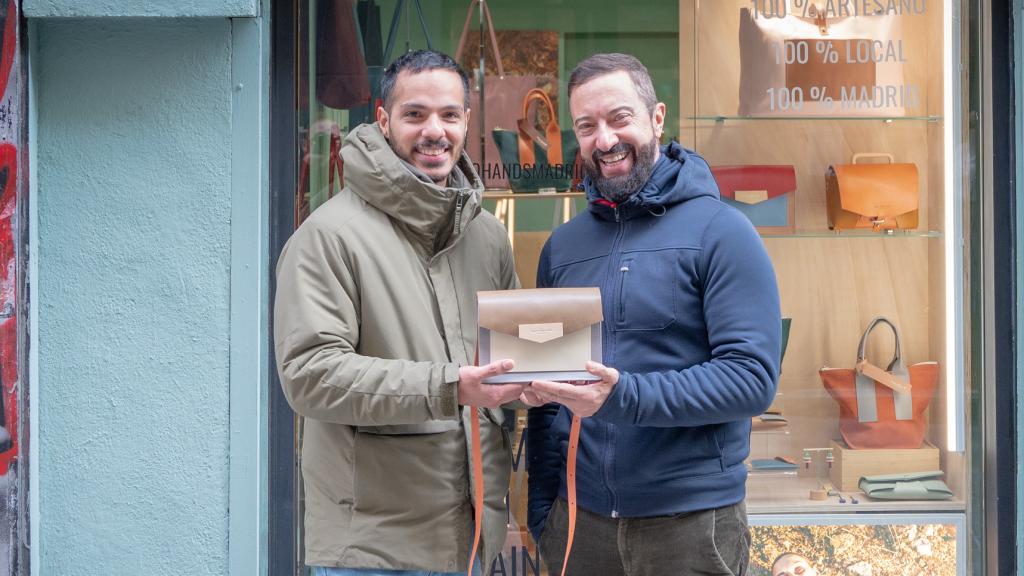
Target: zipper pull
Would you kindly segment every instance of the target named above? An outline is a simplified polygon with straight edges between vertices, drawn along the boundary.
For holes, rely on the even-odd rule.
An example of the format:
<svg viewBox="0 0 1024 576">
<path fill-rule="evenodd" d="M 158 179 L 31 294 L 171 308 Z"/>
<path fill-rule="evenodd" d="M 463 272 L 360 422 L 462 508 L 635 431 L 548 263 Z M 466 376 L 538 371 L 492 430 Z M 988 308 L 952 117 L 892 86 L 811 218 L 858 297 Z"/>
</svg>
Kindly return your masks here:
<svg viewBox="0 0 1024 576">
<path fill-rule="evenodd" d="M 621 222 L 620 217 L 620 209 L 618 205 L 617 204 L 614 208 L 614 214 L 616 224 Z"/>
<path fill-rule="evenodd" d="M 455 219 L 454 232 L 457 236 L 460 232 L 462 215 L 462 211 L 466 194 L 462 189 L 457 194 L 457 198 L 455 212 L 456 210 Z"/>
</svg>

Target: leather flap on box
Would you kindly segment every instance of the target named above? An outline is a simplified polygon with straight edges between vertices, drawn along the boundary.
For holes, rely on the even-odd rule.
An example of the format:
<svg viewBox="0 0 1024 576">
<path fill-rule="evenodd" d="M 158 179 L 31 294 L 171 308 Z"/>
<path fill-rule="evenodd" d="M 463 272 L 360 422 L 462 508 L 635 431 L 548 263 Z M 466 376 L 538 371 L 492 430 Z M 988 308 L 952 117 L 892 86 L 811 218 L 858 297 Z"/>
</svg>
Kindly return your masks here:
<svg viewBox="0 0 1024 576">
<path fill-rule="evenodd" d="M 479 327 L 538 343 L 547 342 L 589 327 L 603 320 L 600 290 L 595 288 L 552 288 L 478 292 L 478 321 Z"/>
<path fill-rule="evenodd" d="M 869 217 L 880 218 L 890 218 L 918 210 L 919 194 L 919 179 L 916 165 L 908 163 L 898 164 L 843 164 L 830 167 L 828 177 L 834 179 L 838 186 L 840 207 L 844 210 Z"/>
<path fill-rule="evenodd" d="M 713 176 L 717 183 L 722 197 L 746 204 L 755 204 L 769 200 L 796 190 L 796 178 L 794 166 L 785 165 L 738 165 L 736 166 L 716 166 L 711 168 Z"/>
</svg>

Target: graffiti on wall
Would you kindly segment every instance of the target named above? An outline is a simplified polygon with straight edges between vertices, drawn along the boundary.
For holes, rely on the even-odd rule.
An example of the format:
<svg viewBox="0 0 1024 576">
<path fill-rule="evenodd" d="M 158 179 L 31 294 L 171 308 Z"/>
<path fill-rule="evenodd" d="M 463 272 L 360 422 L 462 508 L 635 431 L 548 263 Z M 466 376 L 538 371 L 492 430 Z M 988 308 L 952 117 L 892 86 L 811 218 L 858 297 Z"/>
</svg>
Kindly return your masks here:
<svg viewBox="0 0 1024 576">
<path fill-rule="evenodd" d="M 18 558 L 18 498 L 19 494 L 18 463 L 20 451 L 19 432 L 21 421 L 18 399 L 21 377 L 19 358 L 20 308 L 20 213 L 22 178 L 19 159 L 23 144 L 22 113 L 24 82 L 20 69 L 19 9 L 16 0 L 0 0 L 0 576 L 18 573 L 18 566 L 26 560 Z"/>
</svg>

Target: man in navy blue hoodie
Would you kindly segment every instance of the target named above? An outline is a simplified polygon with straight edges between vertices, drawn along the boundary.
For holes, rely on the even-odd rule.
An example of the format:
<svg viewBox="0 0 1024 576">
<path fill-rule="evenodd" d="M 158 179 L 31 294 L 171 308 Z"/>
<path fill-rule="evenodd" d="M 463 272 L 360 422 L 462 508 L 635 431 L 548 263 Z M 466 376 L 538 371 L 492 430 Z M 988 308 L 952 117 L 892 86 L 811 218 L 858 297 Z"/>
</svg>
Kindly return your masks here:
<svg viewBox="0 0 1024 576">
<path fill-rule="evenodd" d="M 567 528 L 565 469 L 571 415 L 583 417 L 577 465 L 578 519 L 567 573 L 583 575 L 745 574 L 750 544 L 744 501 L 751 417 L 766 410 L 776 391 L 780 346 L 779 298 L 773 268 L 756 230 L 741 213 L 723 204 L 706 161 L 674 142 L 660 148 L 666 105 L 657 101 L 648 71 L 635 57 L 621 54 L 598 54 L 580 63 L 568 81 L 570 109 L 587 174 L 585 185 L 590 209 L 556 229 L 542 251 L 537 274 L 537 287 L 600 287 L 604 308 L 603 364 L 590 363 L 586 369 L 602 379 L 589 385 L 533 382 L 531 403 L 545 404 L 530 410 L 528 424 L 529 526 L 553 575 L 562 570 Z"/>
</svg>

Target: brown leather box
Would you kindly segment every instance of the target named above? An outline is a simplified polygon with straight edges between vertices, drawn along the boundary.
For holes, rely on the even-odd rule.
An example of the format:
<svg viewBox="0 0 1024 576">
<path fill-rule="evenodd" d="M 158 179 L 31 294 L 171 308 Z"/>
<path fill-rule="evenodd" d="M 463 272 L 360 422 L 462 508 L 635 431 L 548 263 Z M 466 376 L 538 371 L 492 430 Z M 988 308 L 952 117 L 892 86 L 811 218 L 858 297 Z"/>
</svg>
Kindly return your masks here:
<svg viewBox="0 0 1024 576">
<path fill-rule="evenodd" d="M 585 370 L 586 361 L 592 360 L 600 362 L 602 357 L 602 335 L 601 328 L 603 317 L 599 288 L 543 288 L 502 291 L 478 291 L 478 345 L 480 365 L 507 358 L 514 360 L 516 365 L 513 371 L 484 381 L 491 384 L 540 380 L 567 381 L 572 380 L 598 380 Z"/>
</svg>

